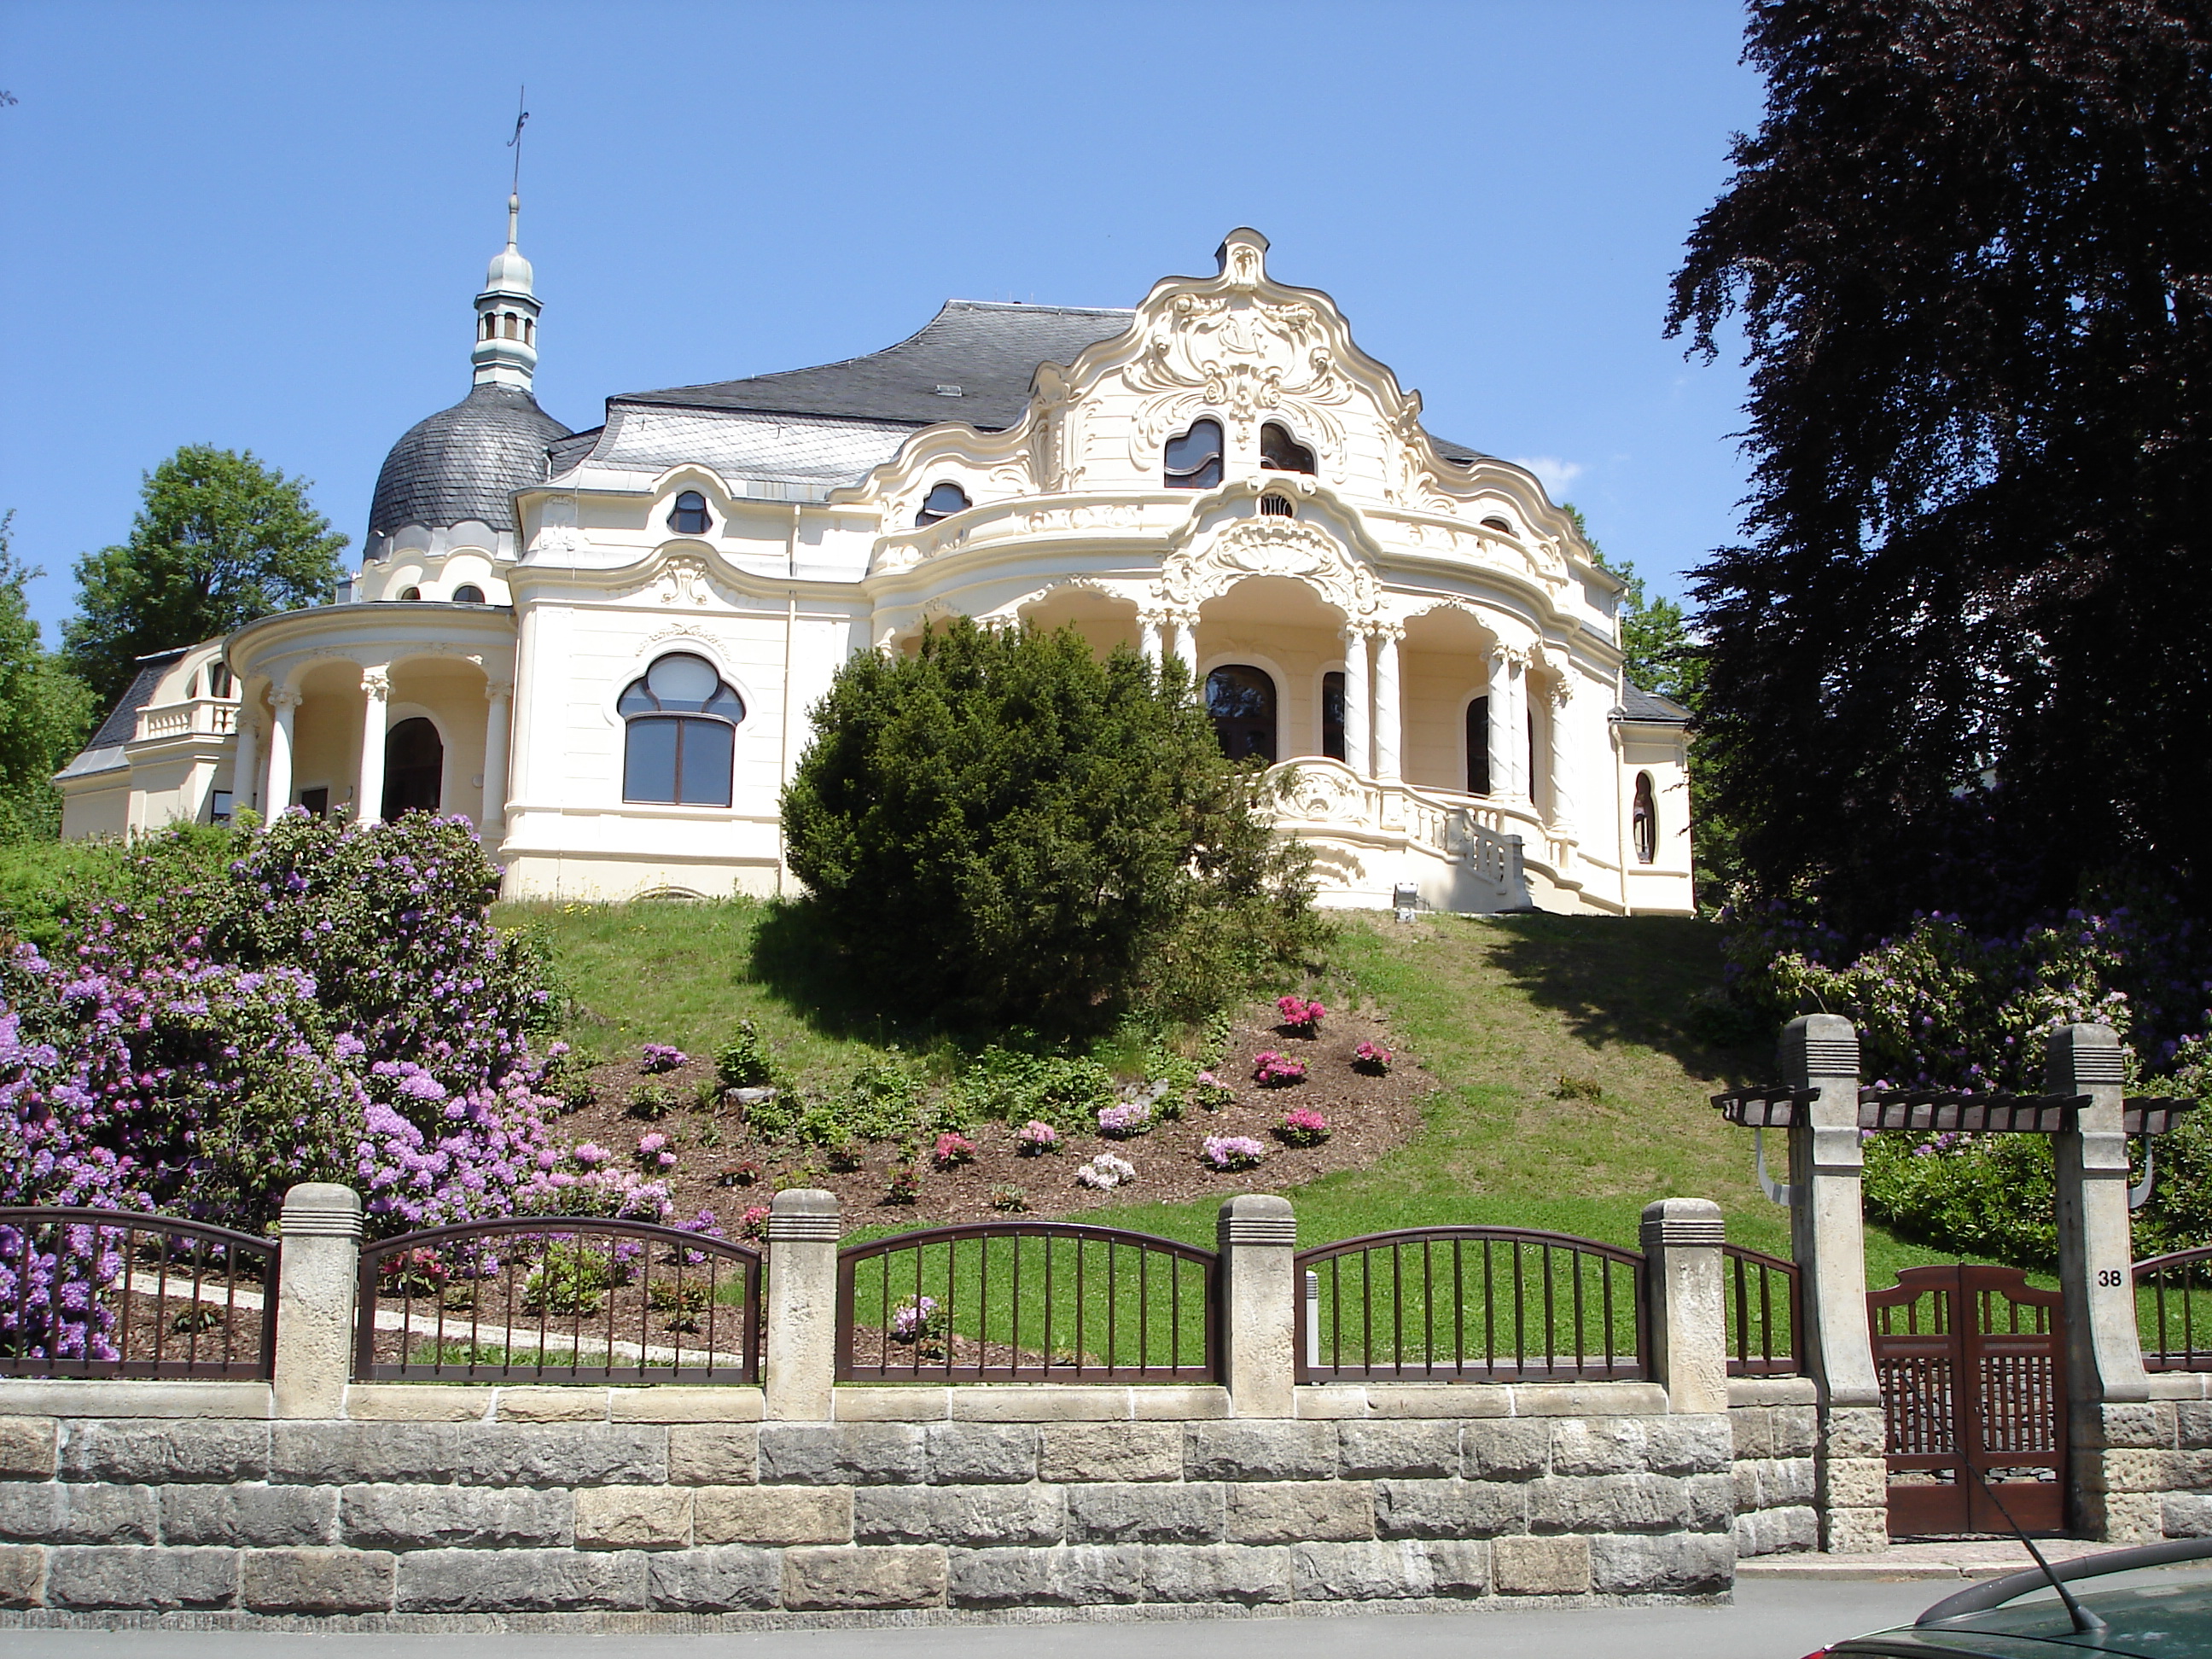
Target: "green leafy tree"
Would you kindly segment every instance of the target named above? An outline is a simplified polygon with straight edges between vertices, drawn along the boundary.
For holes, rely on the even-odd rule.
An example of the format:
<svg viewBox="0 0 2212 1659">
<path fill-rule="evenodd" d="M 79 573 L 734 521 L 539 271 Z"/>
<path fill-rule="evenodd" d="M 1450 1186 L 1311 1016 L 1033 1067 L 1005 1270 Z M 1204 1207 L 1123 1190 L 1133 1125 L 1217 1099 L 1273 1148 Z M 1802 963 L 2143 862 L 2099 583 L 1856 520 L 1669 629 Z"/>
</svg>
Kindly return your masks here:
<svg viewBox="0 0 2212 1659">
<path fill-rule="evenodd" d="M 348 543 L 307 498 L 307 482 L 264 466 L 251 453 L 188 444 L 144 478 L 141 507 L 127 543 L 86 555 L 76 562 L 79 613 L 64 629 L 64 649 L 72 665 L 110 704 L 129 687 L 140 656 L 224 635 L 263 616 L 328 599 L 339 577 L 338 556 Z"/>
<path fill-rule="evenodd" d="M 0 842 L 52 838 L 59 830 L 59 799 L 50 776 L 75 753 L 90 727 L 94 711 L 91 690 L 42 645 L 39 625 L 28 613 L 26 584 L 40 573 L 17 563 L 9 544 L 12 511 L 0 517 Z"/>
<path fill-rule="evenodd" d="M 2112 872 L 2203 892 L 2204 801 L 2212 798 L 2212 635 L 2189 614 L 2212 568 L 2212 14 L 2189 0 L 1753 0 L 1746 54 L 1767 81 L 1763 124 L 1734 144 L 1734 177 L 1690 235 L 1668 324 L 1710 356 L 1728 319 L 1741 326 L 1752 375 L 1746 446 L 1754 468 L 1742 544 L 1718 550 L 1698 574 L 1700 752 L 1757 890 L 1778 899 L 1813 895 L 1856 939 L 1891 930 L 1919 909 L 1964 910 L 1996 927 L 2072 900 L 2088 883 Z"/>
<path fill-rule="evenodd" d="M 792 866 L 811 891 L 808 903 L 841 969 L 882 1006 L 912 1018 L 973 1029 L 1026 1027 L 1048 1038 L 1098 1030 L 1133 1006 L 1191 1018 L 1272 968 L 1300 961 L 1319 941 L 1304 852 L 1273 838 L 1251 774 L 1226 762 L 1180 663 L 1160 672 L 1126 647 L 1099 661 L 1077 631 L 984 630 L 963 619 L 928 632 L 913 657 L 864 653 L 849 660 L 811 716 L 816 735 L 782 800 Z"/>
</svg>

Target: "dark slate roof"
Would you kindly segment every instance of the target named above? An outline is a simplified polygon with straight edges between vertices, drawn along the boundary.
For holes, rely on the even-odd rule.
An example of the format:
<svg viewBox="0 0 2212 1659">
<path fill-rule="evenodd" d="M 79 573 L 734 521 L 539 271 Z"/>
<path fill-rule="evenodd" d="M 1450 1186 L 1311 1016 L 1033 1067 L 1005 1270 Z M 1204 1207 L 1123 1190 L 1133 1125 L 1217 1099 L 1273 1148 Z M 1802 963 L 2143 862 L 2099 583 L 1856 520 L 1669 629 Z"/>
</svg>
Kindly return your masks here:
<svg viewBox="0 0 2212 1659">
<path fill-rule="evenodd" d="M 1614 712 L 1614 719 L 1643 723 L 1687 725 L 1691 719 L 1690 710 L 1672 700 L 1625 681 L 1621 705 Z"/>
<path fill-rule="evenodd" d="M 982 430 L 1003 429 L 1017 422 L 1026 410 L 1032 377 L 1041 362 L 1070 363 L 1087 345 L 1124 333 L 1135 313 L 1130 310 L 1054 307 L 953 300 L 917 334 L 884 350 L 827 365 L 705 385 L 626 394 L 616 401 L 770 413 L 833 416 L 921 427 L 951 419 Z M 939 392 L 939 386 L 959 387 L 958 398 Z"/>
<path fill-rule="evenodd" d="M 149 702 L 160 679 L 185 653 L 189 647 L 181 647 L 138 659 L 139 669 L 128 689 L 84 747 L 88 750 L 129 742 L 135 734 L 136 715 Z"/>
<path fill-rule="evenodd" d="M 411 523 L 437 529 L 475 520 L 498 530 L 514 530 L 510 492 L 544 479 L 547 446 L 568 435 L 568 428 L 542 411 L 529 392 L 489 383 L 477 385 L 461 402 L 417 423 L 404 434 L 387 454 L 375 485 L 368 527 L 370 535 L 387 534 Z"/>
<path fill-rule="evenodd" d="M 549 445 L 546 451 L 547 477 L 557 477 L 582 460 L 590 454 L 605 431 L 605 426 L 600 426 L 562 438 Z"/>
</svg>

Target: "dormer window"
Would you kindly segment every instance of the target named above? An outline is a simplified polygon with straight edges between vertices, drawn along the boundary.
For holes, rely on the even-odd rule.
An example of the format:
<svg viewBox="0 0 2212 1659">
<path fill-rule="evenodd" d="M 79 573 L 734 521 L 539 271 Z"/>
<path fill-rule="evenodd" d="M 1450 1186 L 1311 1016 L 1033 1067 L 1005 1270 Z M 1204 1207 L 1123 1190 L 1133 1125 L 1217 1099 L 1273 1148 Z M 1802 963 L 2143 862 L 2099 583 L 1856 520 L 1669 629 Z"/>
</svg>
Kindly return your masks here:
<svg viewBox="0 0 2212 1659">
<path fill-rule="evenodd" d="M 453 591 L 451 600 L 455 603 L 481 605 L 486 602 L 485 594 L 480 587 L 473 584 L 463 584 Z"/>
<path fill-rule="evenodd" d="M 1509 536 L 1514 533 L 1513 526 L 1510 521 L 1502 516 L 1493 514 L 1484 518 L 1480 521 L 1482 526 Z"/>
<path fill-rule="evenodd" d="M 1219 486 L 1224 477 L 1224 446 L 1222 428 L 1218 422 L 1209 418 L 1196 421 L 1185 433 L 1169 441 L 1164 449 L 1164 487 L 1179 489 L 1205 489 Z"/>
<path fill-rule="evenodd" d="M 1276 422 L 1267 422 L 1262 427 L 1261 442 L 1261 465 L 1267 470 L 1313 475 L 1316 470 L 1313 450 L 1297 443 L 1288 428 Z"/>
<path fill-rule="evenodd" d="M 930 525 L 968 509 L 972 504 L 970 499 L 957 483 L 948 480 L 938 483 L 930 490 L 915 518 L 916 528 Z"/>
<path fill-rule="evenodd" d="M 696 536 L 707 533 L 711 523 L 704 495 L 696 490 L 685 490 L 677 495 L 667 521 L 670 527 L 678 534 Z"/>
<path fill-rule="evenodd" d="M 419 587 L 411 586 L 404 589 L 398 596 L 401 602 L 416 602 L 421 600 L 422 596 Z"/>
</svg>

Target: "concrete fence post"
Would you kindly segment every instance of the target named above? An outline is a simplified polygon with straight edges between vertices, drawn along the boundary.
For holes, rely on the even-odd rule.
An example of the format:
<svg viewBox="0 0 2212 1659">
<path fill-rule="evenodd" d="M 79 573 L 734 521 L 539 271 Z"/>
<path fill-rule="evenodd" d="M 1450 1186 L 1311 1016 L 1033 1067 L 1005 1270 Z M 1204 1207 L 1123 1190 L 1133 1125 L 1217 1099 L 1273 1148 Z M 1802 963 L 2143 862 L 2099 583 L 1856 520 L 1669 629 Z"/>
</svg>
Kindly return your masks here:
<svg viewBox="0 0 2212 1659">
<path fill-rule="evenodd" d="M 764 1368 L 765 1416 L 772 1420 L 828 1421 L 832 1417 L 836 1345 L 836 1257 L 842 1222 L 836 1196 L 827 1190 L 793 1188 L 775 1194 L 769 1218 Z"/>
<path fill-rule="evenodd" d="M 1221 1376 L 1230 1392 L 1233 1413 L 1239 1418 L 1289 1418 L 1294 1415 L 1300 1303 L 1293 1267 L 1296 1243 L 1296 1216 L 1287 1200 L 1270 1194 L 1241 1194 L 1227 1200 L 1219 1207 L 1217 1227 L 1218 1246 L 1222 1256 L 1222 1305 L 1219 1314 Z"/>
<path fill-rule="evenodd" d="M 343 1417 L 354 1354 L 362 1208 L 360 1196 L 347 1186 L 328 1183 L 301 1183 L 288 1189 L 281 1212 L 276 1331 L 273 1372 L 274 1413 L 280 1419 L 333 1419 Z"/>
<path fill-rule="evenodd" d="M 1650 1348 L 1647 1361 L 1651 1378 L 1666 1389 L 1672 1412 L 1724 1414 L 1729 1409 L 1726 1312 L 1722 1249 L 1725 1227 L 1718 1205 L 1698 1198 L 1672 1198 L 1650 1203 L 1642 1212 L 1640 1239 L 1647 1261 L 1645 1295 Z"/>
<path fill-rule="evenodd" d="M 2107 1542 L 2154 1540 L 2163 1536 L 2161 1508 L 2148 1450 L 2161 1442 L 2146 1406 L 2149 1382 L 2142 1364 L 2132 1271 L 2131 1224 L 2127 1203 L 2130 1168 L 2124 1121 L 2124 1055 L 2115 1030 L 2105 1025 L 2076 1023 L 2055 1029 L 2047 1038 L 2045 1088 L 2050 1094 L 2084 1097 L 2069 1128 L 2055 1136 L 2056 1207 L 2064 1316 L 2074 1524 Z"/>
<path fill-rule="evenodd" d="M 1858 1119 L 1859 1047 L 1856 1028 L 1842 1017 L 1818 1013 L 1793 1020 L 1782 1032 L 1779 1058 L 1786 1085 L 1813 1097 L 1790 1138 L 1793 1256 L 1800 1270 L 1804 1329 L 1797 1333 L 1798 1358 L 1820 1389 L 1817 1498 L 1823 1550 L 1838 1553 L 1880 1551 L 1887 1546 L 1886 1424 L 1872 1352 L 1867 1304 L 1862 1183 L 1863 1166 Z"/>
</svg>

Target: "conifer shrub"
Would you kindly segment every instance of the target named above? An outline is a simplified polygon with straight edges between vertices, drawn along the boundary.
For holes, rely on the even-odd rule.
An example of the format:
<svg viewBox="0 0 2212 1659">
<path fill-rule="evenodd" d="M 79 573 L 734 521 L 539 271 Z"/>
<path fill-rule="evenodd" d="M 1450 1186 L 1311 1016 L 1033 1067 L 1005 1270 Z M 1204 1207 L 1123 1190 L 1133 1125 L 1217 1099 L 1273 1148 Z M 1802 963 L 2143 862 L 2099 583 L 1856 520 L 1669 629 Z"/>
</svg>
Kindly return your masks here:
<svg viewBox="0 0 2212 1659">
<path fill-rule="evenodd" d="M 864 653 L 849 660 L 811 716 L 815 735 L 782 801 L 792 865 L 809 889 L 808 919 L 857 989 L 899 1017 L 976 1030 L 1027 1026 L 1048 1039 L 1105 1030 L 1133 1007 L 1179 1019 L 1200 1018 L 1270 971 L 1303 965 L 1322 942 L 1304 850 L 1275 842 L 1264 816 L 1255 775 L 1226 762 L 1179 662 L 1159 671 L 1125 647 L 1100 660 L 1077 630 L 984 629 L 961 619 L 927 631 L 914 656 Z"/>
</svg>

